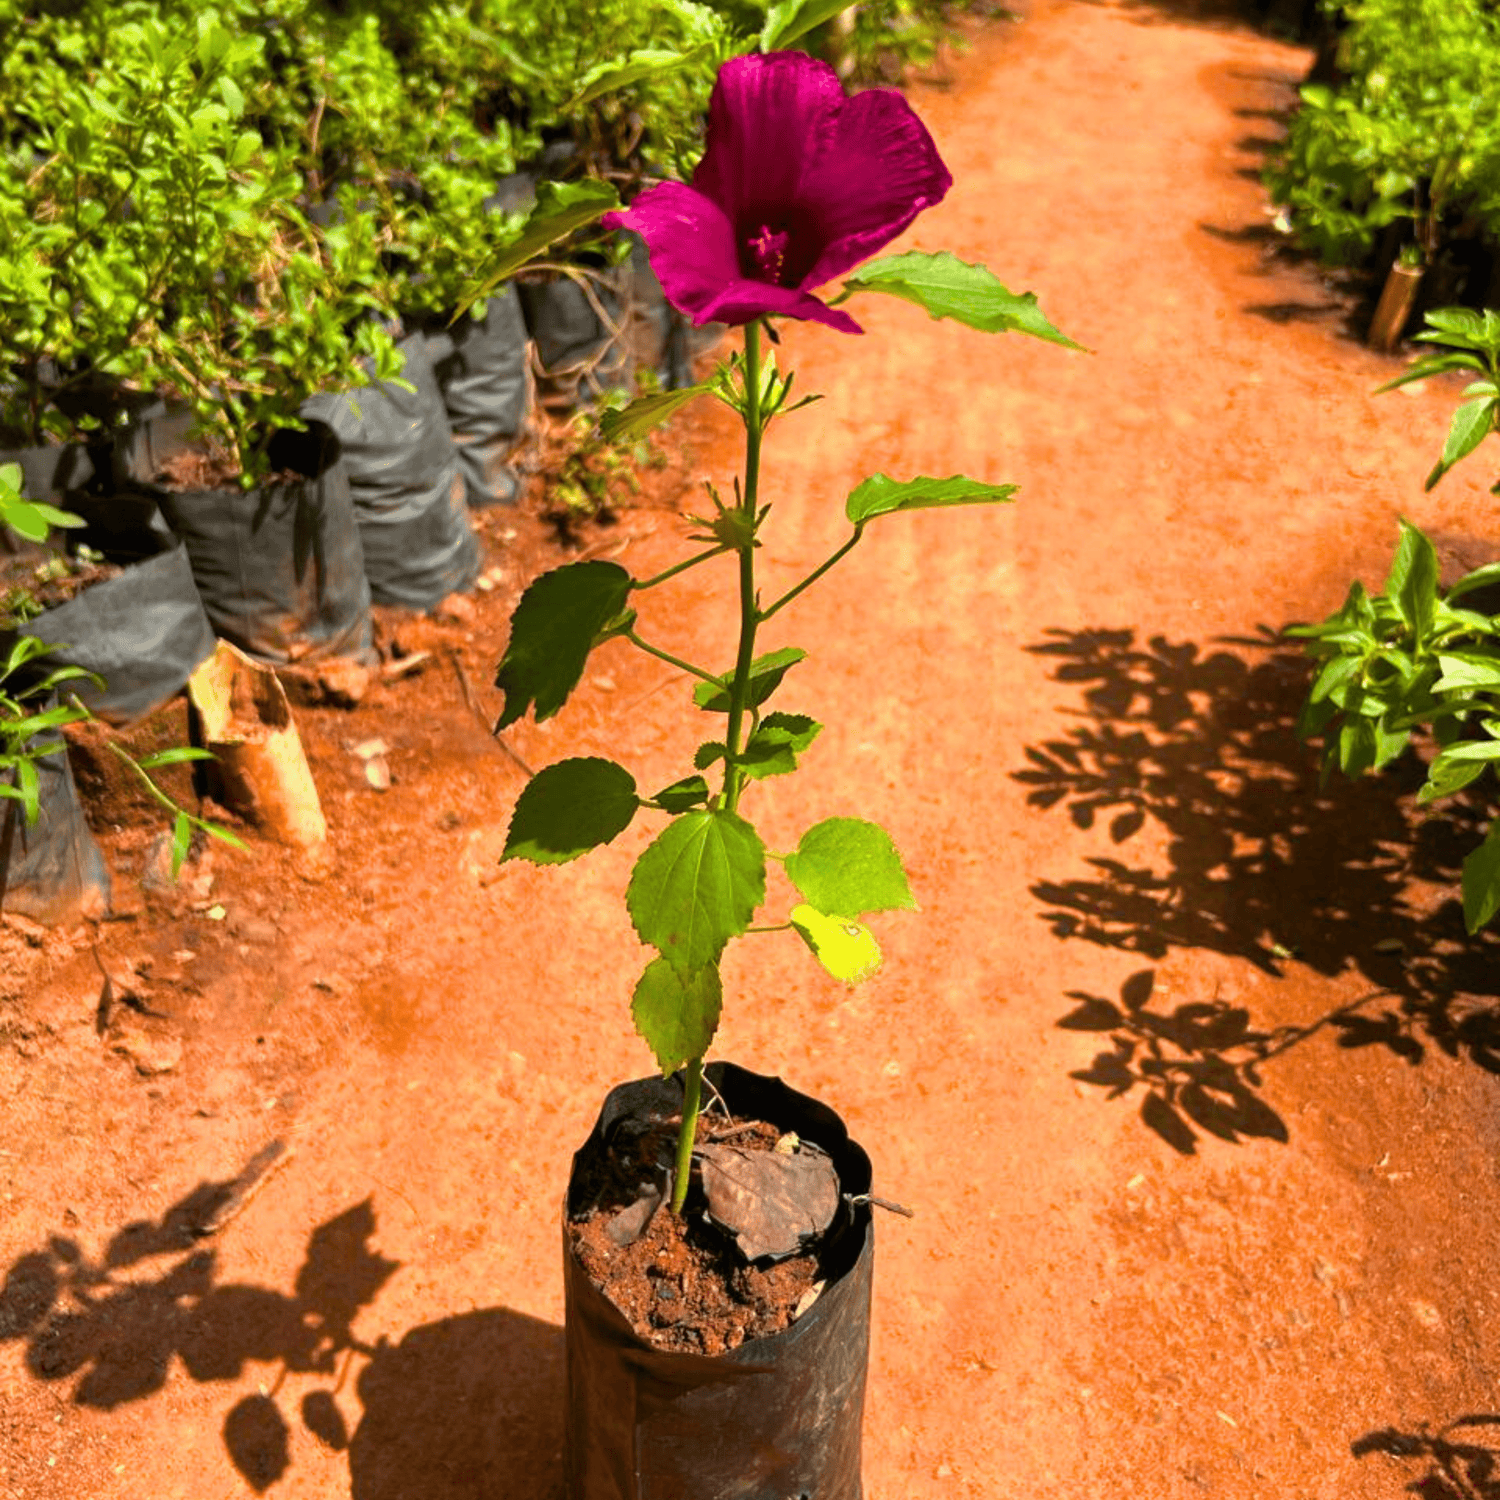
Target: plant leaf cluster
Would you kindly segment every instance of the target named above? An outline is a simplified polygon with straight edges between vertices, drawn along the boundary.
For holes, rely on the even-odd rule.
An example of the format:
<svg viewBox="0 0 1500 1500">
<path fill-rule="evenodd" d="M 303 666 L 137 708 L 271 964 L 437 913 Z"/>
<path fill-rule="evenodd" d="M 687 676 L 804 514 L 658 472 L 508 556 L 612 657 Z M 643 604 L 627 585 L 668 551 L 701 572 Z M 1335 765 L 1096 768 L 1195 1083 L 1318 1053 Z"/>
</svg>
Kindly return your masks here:
<svg viewBox="0 0 1500 1500">
<path fill-rule="evenodd" d="M 1354 581 L 1341 608 L 1320 624 L 1291 628 L 1320 665 L 1298 722 L 1299 734 L 1324 737 L 1323 770 L 1353 776 L 1385 767 L 1406 749 L 1417 731 L 1426 731 L 1436 747 L 1417 801 L 1424 805 L 1468 788 L 1500 763 L 1500 613 L 1463 604 L 1500 583 L 1500 563 L 1476 569 L 1445 590 L 1440 587 L 1438 557 L 1427 536 L 1402 518 L 1398 545 L 1382 591 L 1372 595 Z M 1443 452 L 1426 481 L 1428 490 L 1497 428 L 1500 411 L 1500 313 L 1446 308 L 1429 313 L 1421 340 L 1445 346 L 1419 359 L 1381 390 L 1454 369 L 1480 374 L 1453 415 Z M 1464 862 L 1462 880 L 1465 921 L 1471 933 L 1488 924 L 1500 909 L 1500 822 L 1497 818 L 1484 842 Z"/>
<path fill-rule="evenodd" d="M 1369 257 L 1382 228 L 1399 220 L 1410 220 L 1407 243 L 1422 263 L 1430 263 L 1447 231 L 1466 218 L 1485 226 L 1492 241 L 1500 231 L 1500 14 L 1485 0 L 1357 0 L 1339 7 L 1347 21 L 1338 52 L 1342 83 L 1305 85 L 1284 142 L 1268 165 L 1265 179 L 1275 202 L 1286 207 L 1297 239 L 1332 264 L 1355 264 Z"/>
<path fill-rule="evenodd" d="M 564 760 L 537 772 L 518 797 L 502 858 L 558 865 L 617 839 L 642 811 L 668 819 L 638 855 L 626 890 L 626 907 L 637 937 L 654 952 L 636 985 L 631 1014 L 664 1073 L 697 1065 L 714 1037 L 722 1006 L 721 960 L 730 940 L 752 931 L 793 931 L 827 972 L 849 985 L 875 973 L 882 957 L 866 916 L 916 907 L 909 880 L 890 834 L 867 819 L 837 816 L 812 824 L 788 853 L 774 853 L 741 809 L 743 793 L 758 783 L 795 772 L 823 728 L 810 714 L 768 705 L 782 694 L 807 653 L 789 644 L 756 653 L 756 632 L 855 548 L 871 521 L 897 513 L 1010 501 L 1017 487 L 958 476 L 895 479 L 879 473 L 857 486 L 844 502 L 851 533 L 841 546 L 778 597 L 763 599 L 751 582 L 760 531 L 773 507 L 757 503 L 757 463 L 752 460 L 731 504 L 711 490 L 715 514 L 695 518 L 701 551 L 652 578 L 639 580 L 613 561 L 572 562 L 531 583 L 513 613 L 510 638 L 495 679 L 504 699 L 497 733 L 531 712 L 540 721 L 564 708 L 596 647 L 618 638 L 693 677 L 692 705 L 715 723 L 694 754 L 694 772 L 647 796 L 627 769 L 598 756 Z M 848 280 L 843 296 L 879 291 L 988 332 L 1013 330 L 1076 349 L 1041 313 L 1033 296 L 1010 294 L 988 270 L 945 255 L 913 253 L 873 262 Z M 728 553 L 739 557 L 742 613 L 739 652 L 731 668 L 715 670 L 686 661 L 641 638 L 635 596 Z M 792 379 L 761 353 L 757 327 L 751 326 L 744 347 L 698 387 L 645 396 L 602 419 L 604 432 L 617 439 L 641 437 L 699 395 L 717 398 L 743 418 L 753 456 L 768 425 L 806 406 L 811 398 L 791 401 Z M 757 928 L 772 863 L 780 863 L 796 897 L 785 915 Z"/>
</svg>

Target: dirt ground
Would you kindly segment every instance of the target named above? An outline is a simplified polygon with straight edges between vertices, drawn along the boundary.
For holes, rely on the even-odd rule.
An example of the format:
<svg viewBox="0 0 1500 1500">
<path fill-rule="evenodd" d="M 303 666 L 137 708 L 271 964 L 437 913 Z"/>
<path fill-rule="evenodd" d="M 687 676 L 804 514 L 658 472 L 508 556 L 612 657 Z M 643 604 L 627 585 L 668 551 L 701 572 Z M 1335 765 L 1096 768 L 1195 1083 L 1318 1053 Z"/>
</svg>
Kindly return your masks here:
<svg viewBox="0 0 1500 1500">
<path fill-rule="evenodd" d="M 860 810 L 894 831 L 924 910 L 878 921 L 888 964 L 865 988 L 842 991 L 783 936 L 732 948 L 718 1054 L 783 1077 L 840 1108 L 876 1163 L 876 1190 L 917 1210 L 880 1221 L 865 1470 L 871 1500 L 1038 1496 L 1490 1500 L 1500 1494 L 1500 1263 L 1498 939 L 1464 940 L 1455 883 L 1475 822 L 1413 811 L 1410 771 L 1318 791 L 1314 757 L 1290 733 L 1306 672 L 1267 632 L 1335 607 L 1352 575 L 1379 582 L 1404 513 L 1470 556 L 1497 534 L 1482 461 L 1422 494 L 1456 391 L 1437 385 L 1372 395 L 1400 365 L 1360 346 L 1355 305 L 1277 247 L 1256 172 L 1310 55 L 1175 0 L 1029 0 L 1023 20 L 976 25 L 972 50 L 913 94 L 957 181 L 908 242 L 985 260 L 1095 354 L 976 334 L 867 298 L 863 340 L 801 325 L 784 339 L 802 386 L 829 398 L 772 433 L 768 589 L 839 544 L 843 495 L 868 473 L 964 473 L 1023 486 L 1014 507 L 888 518 L 763 640 L 810 649 L 783 698 L 829 725 L 798 779 L 757 787 L 753 812 L 774 846 L 819 817 Z M 627 1006 L 643 957 L 618 899 L 647 824 L 566 872 L 496 865 L 524 762 L 611 753 L 651 787 L 683 775 L 695 741 L 682 677 L 616 643 L 594 660 L 573 706 L 496 744 L 486 732 L 506 612 L 528 570 L 554 560 L 537 522 L 514 511 L 483 522 L 500 582 L 467 621 L 394 626 L 432 665 L 350 710 L 299 715 L 333 832 L 335 874 L 310 883 L 268 846 L 209 853 L 176 894 L 140 884 L 154 827 L 139 808 L 106 833 L 121 912 L 92 934 L 0 930 L 0 1273 L 0 1493 L 14 1500 L 228 1500 L 248 1494 L 390 1500 L 562 1495 L 560 1201 L 568 1161 L 610 1084 L 650 1070 Z M 727 479 L 738 462 L 728 418 L 695 409 L 647 503 L 585 541 L 642 574 L 673 561 L 700 478 Z M 730 572 L 704 569 L 647 597 L 642 632 L 670 650 L 728 662 Z M 149 1010 L 96 1032 L 101 969 Z M 384 738 L 394 786 L 370 789 L 351 746 Z M 275 1140 L 287 1148 L 241 1205 L 225 1189 Z"/>
</svg>

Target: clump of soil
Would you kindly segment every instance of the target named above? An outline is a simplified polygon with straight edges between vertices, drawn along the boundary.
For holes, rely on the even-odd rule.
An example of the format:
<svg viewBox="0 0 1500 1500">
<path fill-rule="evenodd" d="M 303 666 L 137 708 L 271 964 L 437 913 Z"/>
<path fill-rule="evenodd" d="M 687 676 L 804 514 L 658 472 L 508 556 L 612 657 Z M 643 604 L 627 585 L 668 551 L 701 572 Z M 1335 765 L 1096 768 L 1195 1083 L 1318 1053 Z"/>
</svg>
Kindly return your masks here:
<svg viewBox="0 0 1500 1500">
<path fill-rule="evenodd" d="M 680 1117 L 654 1122 L 635 1135 L 619 1131 L 609 1153 L 596 1160 L 582 1185 L 585 1207 L 568 1228 L 573 1251 L 594 1282 L 627 1319 L 638 1336 L 662 1350 L 717 1355 L 789 1327 L 821 1278 L 816 1248 L 770 1264 L 746 1262 L 729 1234 L 709 1220 L 696 1176 L 680 1217 L 663 1202 L 637 1240 L 622 1247 L 610 1232 L 616 1213 L 638 1201 L 641 1182 L 660 1178 L 660 1168 L 673 1159 Z M 699 1143 L 729 1139 L 744 1149 L 772 1151 L 781 1133 L 766 1122 L 699 1118 L 697 1136 Z"/>
<path fill-rule="evenodd" d="M 65 604 L 90 585 L 116 577 L 124 570 L 118 565 L 106 562 L 94 555 L 74 557 L 64 553 L 40 554 L 24 553 L 13 556 L 0 555 L 0 630 L 15 629 L 40 612 Z"/>
<path fill-rule="evenodd" d="M 238 482 L 239 470 L 227 456 L 215 449 L 187 447 L 166 457 L 153 477 L 154 482 L 171 491 L 185 491 L 229 487 Z"/>
</svg>

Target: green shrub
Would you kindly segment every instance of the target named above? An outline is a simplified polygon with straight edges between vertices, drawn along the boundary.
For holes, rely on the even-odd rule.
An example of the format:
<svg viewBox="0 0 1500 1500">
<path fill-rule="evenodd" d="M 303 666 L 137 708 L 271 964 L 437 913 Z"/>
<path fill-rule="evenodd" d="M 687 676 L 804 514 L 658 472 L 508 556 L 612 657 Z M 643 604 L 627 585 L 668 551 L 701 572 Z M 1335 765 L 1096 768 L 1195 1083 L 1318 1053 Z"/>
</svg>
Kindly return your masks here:
<svg viewBox="0 0 1500 1500">
<path fill-rule="evenodd" d="M 1340 45 L 1340 62 L 1349 79 L 1341 86 L 1307 85 L 1283 146 L 1267 168 L 1266 179 L 1274 200 L 1287 208 L 1297 237 L 1328 262 L 1351 265 L 1370 257 L 1379 230 L 1401 218 L 1412 221 L 1410 238 L 1423 262 L 1431 260 L 1445 234 L 1468 218 L 1493 242 L 1500 242 L 1500 14 L 1485 0 L 1359 0 L 1344 7 L 1350 24 Z"/>
</svg>

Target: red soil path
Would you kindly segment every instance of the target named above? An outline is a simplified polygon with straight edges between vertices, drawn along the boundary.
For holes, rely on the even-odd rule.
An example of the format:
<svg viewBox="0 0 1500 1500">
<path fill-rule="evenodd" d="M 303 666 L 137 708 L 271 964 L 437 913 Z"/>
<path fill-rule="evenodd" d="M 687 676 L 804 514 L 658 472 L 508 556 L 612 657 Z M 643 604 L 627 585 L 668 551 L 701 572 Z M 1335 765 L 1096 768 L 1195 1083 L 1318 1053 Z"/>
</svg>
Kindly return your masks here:
<svg viewBox="0 0 1500 1500">
<path fill-rule="evenodd" d="M 738 944 L 718 1051 L 835 1102 L 877 1162 L 876 1190 L 918 1210 L 880 1223 L 865 1484 L 873 1500 L 1053 1496 L 1345 1500 L 1492 1496 L 1499 1385 L 1500 1184 L 1496 1180 L 1496 941 L 1464 941 L 1453 886 L 1472 827 L 1415 815 L 1402 776 L 1318 793 L 1312 760 L 1289 733 L 1304 676 L 1254 632 L 1327 612 L 1353 576 L 1382 577 L 1400 513 L 1459 538 L 1494 532 L 1480 464 L 1421 494 L 1455 391 L 1371 395 L 1396 368 L 1346 335 L 1347 307 L 1308 269 L 1271 255 L 1256 167 L 1309 57 L 1185 5 L 1033 0 L 1023 22 L 984 24 L 946 82 L 913 87 L 958 185 L 910 241 L 986 260 L 1096 354 L 978 335 L 866 298 L 867 339 L 791 329 L 784 353 L 827 402 L 775 430 L 769 589 L 838 544 L 842 495 L 867 473 L 964 473 L 1022 484 L 1013 508 L 887 519 L 764 642 L 810 648 L 783 696 L 830 725 L 796 782 L 757 788 L 755 813 L 774 846 L 817 817 L 860 809 L 891 827 L 924 909 L 879 922 L 887 968 L 846 994 L 781 937 Z M 301 883 L 271 849 L 214 856 L 211 892 L 159 898 L 100 930 L 99 959 L 168 1019 L 138 1018 L 170 1069 L 145 1079 L 94 1034 L 99 973 L 85 936 L 0 931 L 1 1058 L 0 1496 L 217 1500 L 262 1484 L 283 1497 L 558 1497 L 561 1492 L 560 1196 L 568 1159 L 610 1083 L 648 1071 L 626 1004 L 642 959 L 618 897 L 646 827 L 565 873 L 494 865 L 521 776 L 468 710 L 446 665 L 344 713 L 302 716 L 333 828 L 339 868 L 325 884 Z M 510 736 L 526 761 L 611 752 L 651 787 L 679 776 L 695 741 L 669 668 L 611 647 L 558 720 Z M 646 634 L 706 662 L 728 659 L 728 573 L 703 572 L 647 600 Z M 202 1185 L 230 1181 L 273 1136 L 295 1152 L 217 1234 L 187 1246 L 172 1210 Z M 529 536 L 521 518 L 508 580 L 467 628 L 406 627 L 412 636 L 459 652 L 481 711 Z M 675 557 L 686 489 L 595 538 L 642 574 Z M 727 478 L 736 462 L 729 425 L 706 411 L 681 424 L 679 476 Z M 376 733 L 391 745 L 392 790 L 369 791 L 348 746 Z M 130 826 L 109 840 L 128 908 L 143 835 Z"/>
</svg>

